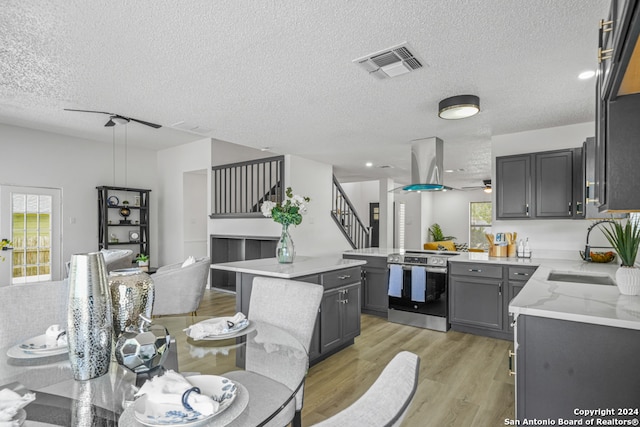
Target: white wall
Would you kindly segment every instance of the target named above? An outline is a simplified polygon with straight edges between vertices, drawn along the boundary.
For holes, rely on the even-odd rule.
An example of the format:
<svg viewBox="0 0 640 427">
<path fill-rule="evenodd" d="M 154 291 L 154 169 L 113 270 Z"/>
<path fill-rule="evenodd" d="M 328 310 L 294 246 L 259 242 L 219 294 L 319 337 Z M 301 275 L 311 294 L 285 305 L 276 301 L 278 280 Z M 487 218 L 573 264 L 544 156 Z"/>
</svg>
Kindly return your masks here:
<svg viewBox="0 0 640 427">
<path fill-rule="evenodd" d="M 378 203 L 379 201 L 380 181 L 362 181 L 364 182 L 345 183 L 341 185 L 347 196 L 352 203 L 356 211 L 366 228 L 370 226 L 369 209 L 369 203 Z"/>
<path fill-rule="evenodd" d="M 151 261 L 152 265 L 164 265 L 182 261 L 191 254 L 185 253 L 185 241 L 193 239 L 194 236 L 186 235 L 184 225 L 193 215 L 189 206 L 182 204 L 185 200 L 183 196 L 184 180 L 187 172 L 203 170 L 207 170 L 207 183 L 210 183 L 212 140 L 207 138 L 187 144 L 159 151 L 157 155 L 158 173 L 159 198 L 158 213 L 158 222 L 161 232 L 159 238 L 159 250 L 156 261 Z M 210 212 L 210 202 L 209 191 L 201 195 L 207 200 L 206 210 L 200 214 L 206 216 L 206 212 Z M 199 211 L 202 203 L 198 203 Z"/>
<path fill-rule="evenodd" d="M 114 184 L 113 177 L 112 144 L 105 143 L 30 129 L 0 124 L 0 155 L 3 163 L 0 169 L 0 184 L 40 187 L 58 188 L 62 189 L 62 210 L 63 214 L 62 239 L 63 262 L 70 259 L 72 254 L 77 253 L 96 251 L 98 247 L 98 237 L 97 186 Z M 157 198 L 155 151 L 128 147 L 128 160 L 127 186 L 152 190 L 150 199 L 151 203 L 150 248 L 152 255 L 157 253 Z M 124 141 L 116 136 L 117 153 L 116 164 L 116 186 L 124 186 Z M 9 236 L 10 230 L 0 230 L 0 236 Z"/>
</svg>

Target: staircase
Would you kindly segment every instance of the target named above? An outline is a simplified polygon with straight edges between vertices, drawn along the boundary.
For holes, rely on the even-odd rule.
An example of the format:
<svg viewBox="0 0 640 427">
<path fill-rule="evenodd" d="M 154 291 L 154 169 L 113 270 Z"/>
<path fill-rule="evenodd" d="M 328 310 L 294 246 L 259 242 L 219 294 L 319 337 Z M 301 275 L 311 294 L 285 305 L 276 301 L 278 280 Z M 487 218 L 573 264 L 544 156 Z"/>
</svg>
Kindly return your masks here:
<svg viewBox="0 0 640 427">
<path fill-rule="evenodd" d="M 332 218 L 349 242 L 353 249 L 360 249 L 370 247 L 370 229 L 364 225 L 334 174 L 333 178 L 332 199 L 333 200 L 331 214 Z"/>
</svg>

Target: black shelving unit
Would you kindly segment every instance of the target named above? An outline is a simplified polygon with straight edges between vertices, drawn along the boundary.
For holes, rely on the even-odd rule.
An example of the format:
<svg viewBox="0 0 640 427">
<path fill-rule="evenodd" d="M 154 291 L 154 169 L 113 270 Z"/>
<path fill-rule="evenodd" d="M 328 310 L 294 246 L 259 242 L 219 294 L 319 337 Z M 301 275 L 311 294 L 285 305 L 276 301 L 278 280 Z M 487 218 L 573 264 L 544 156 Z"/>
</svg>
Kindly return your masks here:
<svg viewBox="0 0 640 427">
<path fill-rule="evenodd" d="M 149 199 L 151 190 L 124 187 L 98 186 L 98 215 L 99 237 L 99 249 L 106 249 L 116 246 L 136 247 L 138 254 L 149 254 Z M 119 214 L 123 208 L 128 208 L 130 212 L 129 217 L 123 217 Z M 130 241 L 131 231 L 138 233 L 138 241 Z M 116 237 L 118 241 L 113 240 L 112 235 Z M 129 204 L 122 203 L 129 200 Z"/>
</svg>

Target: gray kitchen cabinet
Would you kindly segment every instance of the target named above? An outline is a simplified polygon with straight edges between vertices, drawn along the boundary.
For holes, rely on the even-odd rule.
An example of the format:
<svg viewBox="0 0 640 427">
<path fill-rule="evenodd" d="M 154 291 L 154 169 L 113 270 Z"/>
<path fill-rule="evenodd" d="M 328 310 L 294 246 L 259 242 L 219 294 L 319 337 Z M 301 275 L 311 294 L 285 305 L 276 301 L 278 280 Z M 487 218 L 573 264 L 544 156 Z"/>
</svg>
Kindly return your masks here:
<svg viewBox="0 0 640 427">
<path fill-rule="evenodd" d="M 319 311 L 309 349 L 309 359 L 311 365 L 354 343 L 354 338 L 360 334 L 360 301 L 361 272 L 360 267 L 349 267 L 344 269 L 329 271 L 324 273 L 298 277 L 292 280 L 324 285 L 325 290 Z M 236 310 L 248 314 L 249 306 L 253 279 L 259 275 L 248 273 L 236 273 Z"/>
<path fill-rule="evenodd" d="M 637 356 L 640 351 L 640 331 L 638 330 L 526 315 L 519 315 L 516 322 L 515 342 L 516 354 L 515 360 L 516 372 L 516 419 L 522 421 L 536 419 L 580 419 L 573 411 L 577 408 L 586 409 L 613 408 L 616 412 L 608 417 L 600 416 L 596 418 L 631 420 L 638 417 L 640 390 L 638 379 L 640 375 L 640 360 Z M 617 411 L 630 410 L 630 414 L 622 414 Z"/>
<path fill-rule="evenodd" d="M 508 302 L 505 308 L 505 313 L 507 314 L 506 321 L 506 325 L 509 331 L 513 332 L 512 320 L 508 310 L 508 305 L 522 289 L 526 283 L 536 270 L 536 267 L 519 267 L 507 266 L 508 282 L 507 298 Z"/>
<path fill-rule="evenodd" d="M 640 122 L 637 118 L 640 107 L 640 88 L 637 77 L 637 64 L 640 59 L 640 51 L 637 47 L 640 34 L 640 3 L 636 0 L 627 0 L 611 3 L 610 15 L 604 20 L 609 22 L 600 29 L 600 40 L 599 51 L 603 52 L 599 67 L 599 77 L 596 83 L 596 140 L 595 203 L 599 211 L 611 213 L 640 210 L 640 197 L 633 184 L 640 179 L 640 154 L 636 142 L 640 136 Z"/>
<path fill-rule="evenodd" d="M 320 329 L 322 332 L 320 336 L 320 352 L 325 353 L 339 347 L 346 341 L 353 338 L 359 334 L 360 326 L 360 294 L 359 283 L 350 285 L 325 291 L 321 304 Z"/>
<path fill-rule="evenodd" d="M 600 212 L 598 208 L 599 205 L 596 193 L 596 137 L 588 137 L 583 144 L 583 165 L 585 178 L 584 183 L 584 212 L 585 210 L 584 218 L 590 220 L 594 219 L 613 218 L 624 218 L 627 214 L 619 213 Z"/>
<path fill-rule="evenodd" d="M 578 163 L 575 158 L 581 159 L 582 147 L 576 148 L 498 157 L 496 159 L 496 219 L 569 219 L 582 217 L 582 193 L 575 190 L 574 180 L 583 181 L 581 167 L 574 172 L 574 163 Z"/>
<path fill-rule="evenodd" d="M 530 217 L 532 201 L 531 160 L 531 156 L 527 154 L 522 155 L 499 157 L 496 160 L 496 199 L 497 205 L 496 218 L 501 219 L 526 218 Z"/>
<path fill-rule="evenodd" d="M 387 318 L 388 304 L 388 269 L 386 257 L 344 254 L 342 258 L 349 259 L 356 259 L 368 261 L 366 265 L 362 266 L 362 309 L 362 313 L 375 315 Z"/>
<path fill-rule="evenodd" d="M 515 266 L 510 264 L 477 263 L 469 262 L 449 262 L 449 312 L 451 329 L 463 332 L 510 340 L 514 337 L 508 312 L 508 307 L 510 302 L 524 286 L 537 267 L 533 266 Z"/>
<path fill-rule="evenodd" d="M 535 216 L 538 218 L 572 218 L 573 214 L 573 150 L 561 150 L 557 151 L 538 153 L 534 154 L 535 162 L 535 185 L 536 191 Z"/>
<path fill-rule="evenodd" d="M 502 266 L 483 263 L 451 263 L 449 282 L 449 305 L 450 321 L 452 329 L 468 326 L 476 328 L 503 331 L 503 272 Z"/>
</svg>

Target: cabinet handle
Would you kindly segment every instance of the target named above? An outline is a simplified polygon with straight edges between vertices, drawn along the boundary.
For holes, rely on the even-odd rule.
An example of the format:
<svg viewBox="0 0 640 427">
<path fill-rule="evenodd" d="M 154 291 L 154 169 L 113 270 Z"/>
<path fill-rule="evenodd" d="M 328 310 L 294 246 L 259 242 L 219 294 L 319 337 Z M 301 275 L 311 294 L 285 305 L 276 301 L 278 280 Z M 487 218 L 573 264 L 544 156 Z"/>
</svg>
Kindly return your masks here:
<svg viewBox="0 0 640 427">
<path fill-rule="evenodd" d="M 500 282 L 499 287 L 499 295 L 502 295 L 502 282 Z"/>
<path fill-rule="evenodd" d="M 339 279 L 343 280 L 347 279 L 351 277 L 350 275 L 341 275 L 343 276 L 338 276 Z"/>
<path fill-rule="evenodd" d="M 509 359 L 508 374 L 510 376 L 514 376 L 517 374 L 514 370 L 514 360 L 516 355 L 515 352 L 514 352 L 509 349 L 508 352 L 508 361 Z"/>
<path fill-rule="evenodd" d="M 526 210 L 525 212 L 528 217 L 529 215 L 529 204 L 526 204 L 525 206 Z"/>
<path fill-rule="evenodd" d="M 528 276 L 529 274 L 530 273 L 525 273 L 515 272 L 514 275 L 519 276 Z"/>
<path fill-rule="evenodd" d="M 568 204 L 568 212 L 571 216 L 572 212 L 572 204 L 570 201 Z"/>
<path fill-rule="evenodd" d="M 583 214 L 582 206 L 582 202 L 576 202 L 576 214 L 580 215 Z"/>
<path fill-rule="evenodd" d="M 613 48 L 607 49 L 598 48 L 598 63 L 600 63 L 605 60 L 611 59 L 612 57 Z"/>
<path fill-rule="evenodd" d="M 612 31 L 613 27 L 613 20 L 605 21 L 603 18 L 599 23 L 599 27 L 602 31 L 603 32 L 608 32 Z"/>
<path fill-rule="evenodd" d="M 467 270 L 470 272 L 476 272 L 480 273 L 483 271 L 480 269 L 473 269 L 471 268 Z"/>
</svg>

